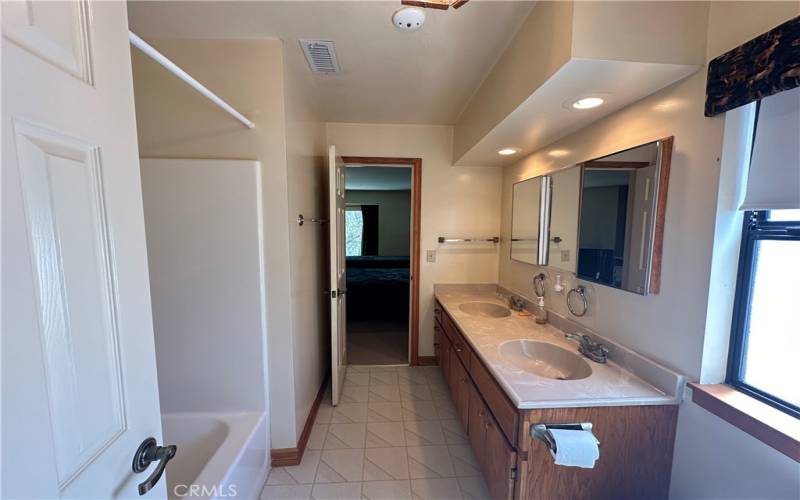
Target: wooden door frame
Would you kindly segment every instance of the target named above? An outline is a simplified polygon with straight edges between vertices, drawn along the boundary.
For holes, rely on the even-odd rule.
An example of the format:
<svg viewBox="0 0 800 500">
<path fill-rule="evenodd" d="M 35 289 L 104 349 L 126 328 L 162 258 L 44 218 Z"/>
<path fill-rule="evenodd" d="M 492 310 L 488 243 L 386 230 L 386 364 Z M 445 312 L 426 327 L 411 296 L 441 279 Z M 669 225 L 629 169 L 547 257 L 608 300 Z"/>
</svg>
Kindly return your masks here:
<svg viewBox="0 0 800 500">
<path fill-rule="evenodd" d="M 345 164 L 390 165 L 409 165 L 412 170 L 412 216 L 411 239 L 410 284 L 410 302 L 409 355 L 409 364 L 413 366 L 420 364 L 419 347 L 419 301 L 420 279 L 420 239 L 421 217 L 421 196 L 422 158 L 347 156 L 342 155 L 342 159 Z"/>
</svg>

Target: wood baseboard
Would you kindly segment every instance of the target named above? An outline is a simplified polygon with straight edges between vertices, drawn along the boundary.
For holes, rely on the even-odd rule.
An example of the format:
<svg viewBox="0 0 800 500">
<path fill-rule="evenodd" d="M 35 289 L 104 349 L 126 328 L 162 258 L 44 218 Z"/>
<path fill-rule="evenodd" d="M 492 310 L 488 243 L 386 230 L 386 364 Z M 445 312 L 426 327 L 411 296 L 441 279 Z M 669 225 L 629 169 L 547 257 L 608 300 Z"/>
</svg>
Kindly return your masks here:
<svg viewBox="0 0 800 500">
<path fill-rule="evenodd" d="M 303 457 L 312 428 L 327 387 L 329 376 L 326 376 L 319 390 L 315 400 L 312 406 L 299 439 L 297 447 L 293 448 L 286 448 L 272 449 L 270 454 L 271 456 L 271 467 L 278 467 L 299 465 Z"/>
<path fill-rule="evenodd" d="M 438 365 L 437 361 L 435 356 L 419 356 L 418 359 L 418 364 L 421 366 L 434 366 Z"/>
</svg>

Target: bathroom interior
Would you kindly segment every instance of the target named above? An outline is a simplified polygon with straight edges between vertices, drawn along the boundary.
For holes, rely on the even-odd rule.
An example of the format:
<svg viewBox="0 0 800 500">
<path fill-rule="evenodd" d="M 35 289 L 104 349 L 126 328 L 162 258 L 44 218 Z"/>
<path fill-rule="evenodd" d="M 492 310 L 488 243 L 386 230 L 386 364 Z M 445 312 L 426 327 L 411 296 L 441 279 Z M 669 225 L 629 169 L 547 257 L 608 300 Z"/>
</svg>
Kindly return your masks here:
<svg viewBox="0 0 800 500">
<path fill-rule="evenodd" d="M 800 281 L 800 8 L 796 1 L 535 1 L 529 0 L 133 1 L 66 0 L 61 2 L 2 2 L 2 499 L 110 498 L 373 499 L 800 499 L 800 378 L 795 347 L 800 339 L 793 283 Z"/>
</svg>

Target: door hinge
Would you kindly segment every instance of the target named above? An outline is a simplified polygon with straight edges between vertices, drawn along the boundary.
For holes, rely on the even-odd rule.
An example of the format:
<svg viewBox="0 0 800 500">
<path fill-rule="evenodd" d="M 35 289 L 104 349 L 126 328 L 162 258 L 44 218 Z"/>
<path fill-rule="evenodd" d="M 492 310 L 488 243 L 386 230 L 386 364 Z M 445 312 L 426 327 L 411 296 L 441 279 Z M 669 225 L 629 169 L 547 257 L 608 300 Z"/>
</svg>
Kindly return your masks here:
<svg viewBox="0 0 800 500">
<path fill-rule="evenodd" d="M 517 469 L 516 467 L 512 467 L 510 471 L 510 476 L 512 480 L 515 480 L 517 477 Z"/>
</svg>

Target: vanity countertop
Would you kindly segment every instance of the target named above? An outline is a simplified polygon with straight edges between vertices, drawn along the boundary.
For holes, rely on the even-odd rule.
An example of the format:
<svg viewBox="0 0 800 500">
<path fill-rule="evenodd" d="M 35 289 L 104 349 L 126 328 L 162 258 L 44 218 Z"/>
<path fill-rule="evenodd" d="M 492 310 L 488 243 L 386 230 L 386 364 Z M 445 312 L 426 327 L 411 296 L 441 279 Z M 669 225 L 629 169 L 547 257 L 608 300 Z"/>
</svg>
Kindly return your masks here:
<svg viewBox="0 0 800 500">
<path fill-rule="evenodd" d="M 564 338 L 564 332 L 549 324 L 538 325 L 532 316 L 521 316 L 515 312 L 505 318 L 489 318 L 473 316 L 460 310 L 459 306 L 464 303 L 478 301 L 507 306 L 497 293 L 497 285 L 435 285 L 435 297 L 459 328 L 475 352 L 489 369 L 518 409 L 605 406 L 663 405 L 680 403 L 684 380 L 682 376 L 606 339 L 601 340 L 611 350 L 608 363 L 602 364 L 585 359 L 592 369 L 592 374 L 586 378 L 577 380 L 558 380 L 541 377 L 516 368 L 502 358 L 499 346 L 508 340 L 525 339 L 551 343 L 579 355 L 576 343 Z"/>
</svg>

